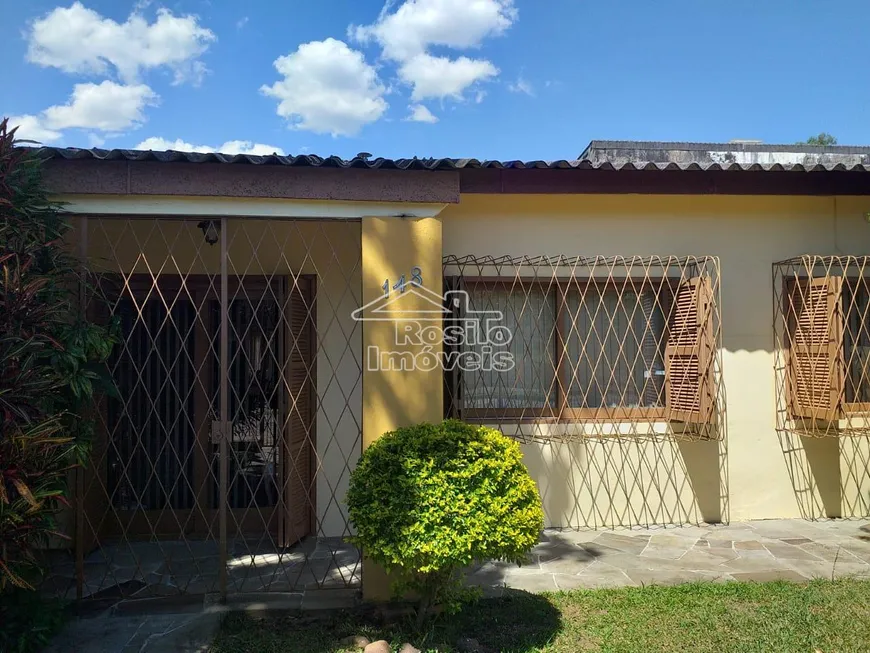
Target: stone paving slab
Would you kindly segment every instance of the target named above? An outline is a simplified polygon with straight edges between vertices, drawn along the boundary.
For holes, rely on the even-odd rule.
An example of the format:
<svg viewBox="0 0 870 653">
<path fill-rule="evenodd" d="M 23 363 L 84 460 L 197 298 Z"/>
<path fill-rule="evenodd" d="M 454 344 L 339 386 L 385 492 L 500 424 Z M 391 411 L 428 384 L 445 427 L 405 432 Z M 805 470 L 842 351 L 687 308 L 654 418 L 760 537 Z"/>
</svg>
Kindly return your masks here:
<svg viewBox="0 0 870 653">
<path fill-rule="evenodd" d="M 776 570 L 732 573 L 732 579 L 739 581 L 745 581 L 764 582 L 781 581 L 804 582 L 809 579 L 802 574 L 792 570 L 780 569 L 782 570 Z"/>
<path fill-rule="evenodd" d="M 836 520 L 813 522 L 798 520 L 760 520 L 720 525 L 677 527 L 636 528 L 613 531 L 587 531 L 577 532 L 547 529 L 531 556 L 537 563 L 519 570 L 509 565 L 491 563 L 469 577 L 470 583 L 486 587 L 488 594 L 503 586 L 535 592 L 557 589 L 588 588 L 680 583 L 693 581 L 772 580 L 806 581 L 815 578 L 854 577 L 870 579 L 870 520 Z"/>
<path fill-rule="evenodd" d="M 620 568 L 601 561 L 596 561 L 587 569 L 582 572 L 577 576 L 582 582 L 578 587 L 593 588 L 601 588 L 631 586 L 638 584 L 630 578 L 624 570 Z"/>
<path fill-rule="evenodd" d="M 219 590 L 218 545 L 214 540 L 171 541 L 108 543 L 90 553 L 84 560 L 85 570 L 83 598 L 101 598 L 108 595 L 138 598 L 161 596 L 207 594 Z M 243 538 L 235 538 L 230 543 L 231 555 L 227 564 L 228 593 L 271 591 L 296 591 L 325 588 L 332 589 L 359 588 L 361 581 L 361 563 L 358 549 L 338 538 L 320 538 L 310 537 L 290 549 L 277 550 L 270 542 L 247 541 Z M 75 564 L 67 557 L 51 567 L 49 578 L 43 586 L 44 591 L 70 599 L 75 598 Z"/>
</svg>

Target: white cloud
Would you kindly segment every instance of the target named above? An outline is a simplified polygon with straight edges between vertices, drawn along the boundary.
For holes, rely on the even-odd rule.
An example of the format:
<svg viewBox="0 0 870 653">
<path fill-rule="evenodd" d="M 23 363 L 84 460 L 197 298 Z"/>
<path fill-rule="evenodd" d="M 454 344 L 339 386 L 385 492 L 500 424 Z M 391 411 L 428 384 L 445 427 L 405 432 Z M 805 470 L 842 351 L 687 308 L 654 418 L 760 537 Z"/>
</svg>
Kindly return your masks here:
<svg viewBox="0 0 870 653">
<path fill-rule="evenodd" d="M 89 147 L 94 148 L 101 148 L 105 143 L 106 139 L 98 134 L 94 133 L 89 133 L 87 137 L 88 139 Z"/>
<path fill-rule="evenodd" d="M 23 115 L 19 116 L 9 116 L 9 128 L 18 127 L 16 134 L 17 139 L 36 141 L 40 143 L 49 143 L 57 140 L 63 135 L 58 131 L 50 129 L 44 125 L 40 117 L 31 115 Z"/>
<path fill-rule="evenodd" d="M 407 0 L 393 14 L 383 11 L 375 23 L 367 26 L 350 26 L 349 33 L 359 41 L 376 40 L 383 46 L 385 56 L 394 60 L 401 61 L 422 53 L 431 45 L 439 45 L 457 49 L 477 48 L 485 38 L 502 34 L 517 19 L 517 11 L 512 0 Z"/>
<path fill-rule="evenodd" d="M 177 86 L 189 82 L 195 87 L 199 87 L 202 83 L 206 75 L 211 72 L 203 62 L 197 60 L 176 68 L 174 74 L 172 85 Z"/>
<path fill-rule="evenodd" d="M 362 53 L 348 47 L 344 42 L 331 38 L 322 41 L 314 41 L 300 45 L 296 51 L 275 60 L 274 65 L 283 78 L 270 86 L 261 86 L 261 93 L 278 100 L 277 114 L 288 119 L 292 127 L 319 133 L 329 133 L 335 136 L 356 134 L 362 126 L 378 120 L 389 106 L 383 97 L 386 90 L 378 78 L 376 70 L 366 62 Z"/>
<path fill-rule="evenodd" d="M 431 112 L 428 108 L 420 104 L 409 105 L 410 115 L 404 120 L 416 122 L 431 123 L 429 124 L 437 123 L 439 119 L 434 115 Z"/>
<path fill-rule="evenodd" d="M 285 153 L 283 149 L 275 146 L 257 143 L 253 143 L 250 141 L 234 140 L 225 143 L 216 150 L 219 152 L 229 154 L 240 154 L 263 155 L 277 154 L 283 156 Z"/>
<path fill-rule="evenodd" d="M 145 121 L 144 108 L 158 104 L 159 96 L 145 84 L 123 85 L 107 80 L 99 84 L 87 83 L 75 85 L 72 93 L 66 104 L 50 106 L 38 115 L 12 116 L 9 125 L 19 126 L 18 138 L 47 143 L 61 139 L 63 130 L 70 129 L 94 130 L 106 134 L 114 134 L 138 127 Z M 91 146 L 101 146 L 105 139 L 100 134 L 90 133 L 87 138 Z"/>
<path fill-rule="evenodd" d="M 264 155 L 276 154 L 284 156 L 284 149 L 269 145 L 239 140 L 229 141 L 218 147 L 191 144 L 179 139 L 172 141 L 159 137 L 149 137 L 134 147 L 138 150 L 171 150 L 202 153 L 215 152 L 234 155 L 239 154 Z"/>
<path fill-rule="evenodd" d="M 503 34 L 519 16 L 512 0 L 408 0 L 391 13 L 392 5 L 388 2 L 375 23 L 365 26 L 351 26 L 348 30 L 349 36 L 361 42 L 376 41 L 382 46 L 384 58 L 399 62 L 399 78 L 413 87 L 412 99 L 445 98 L 461 99 L 465 90 L 477 83 L 491 79 L 498 74 L 498 68 L 488 60 L 463 57 L 455 59 L 429 54 L 429 47 L 440 46 L 460 50 L 479 47 L 485 38 Z"/>
<path fill-rule="evenodd" d="M 208 146 L 199 146 L 191 144 L 180 139 L 173 141 L 159 137 L 150 137 L 137 144 L 133 149 L 140 150 L 153 150 L 158 151 L 167 150 L 171 150 L 193 152 L 212 152 L 217 150 Z"/>
<path fill-rule="evenodd" d="M 245 27 L 245 25 L 249 22 L 249 18 L 248 16 L 244 16 L 237 21 L 236 24 L 237 29 L 241 29 Z"/>
<path fill-rule="evenodd" d="M 99 84 L 88 83 L 75 85 L 72 95 L 67 104 L 50 107 L 43 112 L 43 120 L 50 129 L 59 130 L 71 128 L 93 129 L 105 132 L 119 132 L 139 126 L 145 121 L 144 107 L 155 105 L 160 98 L 146 84 L 122 85 L 106 80 Z"/>
<path fill-rule="evenodd" d="M 535 93 L 534 89 L 530 82 L 520 75 L 515 82 L 508 83 L 508 90 L 514 93 L 525 94 L 534 97 Z"/>
<path fill-rule="evenodd" d="M 167 66 L 173 72 L 175 83 L 201 80 L 206 68 L 198 58 L 216 38 L 212 31 L 201 26 L 196 16 L 176 16 L 169 9 L 158 9 L 156 20 L 150 24 L 136 9 L 124 23 L 119 23 L 87 8 L 77 1 L 67 8 L 57 7 L 42 18 L 32 22 L 26 35 L 28 42 L 27 60 L 46 67 L 54 67 L 68 73 L 108 75 L 113 67 L 124 82 L 136 82 L 142 70 Z"/>
<path fill-rule="evenodd" d="M 443 57 L 437 57 L 427 54 L 420 54 L 403 63 L 399 69 L 399 75 L 402 80 L 413 86 L 412 99 L 417 101 L 429 98 L 438 98 L 451 97 L 461 100 L 463 91 L 476 82 L 495 77 L 499 71 L 490 61 L 463 57 L 453 60 Z"/>
</svg>

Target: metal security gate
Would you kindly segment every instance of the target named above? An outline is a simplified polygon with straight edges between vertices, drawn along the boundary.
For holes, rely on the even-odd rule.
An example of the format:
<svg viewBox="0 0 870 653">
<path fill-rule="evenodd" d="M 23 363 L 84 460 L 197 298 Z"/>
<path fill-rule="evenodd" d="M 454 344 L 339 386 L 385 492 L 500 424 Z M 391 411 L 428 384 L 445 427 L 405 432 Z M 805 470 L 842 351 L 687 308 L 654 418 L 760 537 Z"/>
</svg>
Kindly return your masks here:
<svg viewBox="0 0 870 653">
<path fill-rule="evenodd" d="M 265 527 L 287 547 L 311 532 L 311 505 L 304 499 L 312 490 L 312 441 L 306 437 L 313 424 L 312 381 L 306 373 L 314 355 L 315 319 L 308 311 L 314 302 L 312 278 L 300 276 L 296 290 L 284 296 L 293 279 L 248 276 L 227 306 L 228 359 L 219 357 L 223 305 L 210 291 L 211 279 L 167 274 L 156 283 L 138 274 L 123 284 L 119 278 L 102 277 L 104 297 L 113 297 L 109 312 L 119 325 L 121 343 L 109 364 L 119 395 L 106 400 L 107 437 L 110 441 L 106 482 L 118 519 L 118 532 L 169 537 L 184 533 L 205 534 L 219 521 L 221 457 L 220 378 L 227 375 L 229 449 L 227 495 L 233 518 L 227 521 L 230 532 L 255 533 Z M 292 351 L 287 385 L 282 384 L 280 364 L 288 345 Z M 278 496 L 292 476 L 283 505 Z M 288 415 L 288 405 L 295 403 L 299 408 Z M 285 434 L 280 427 L 291 423 Z"/>
<path fill-rule="evenodd" d="M 97 417 L 90 463 L 77 480 L 73 560 L 56 568 L 52 585 L 71 598 L 139 598 L 253 591 L 297 591 L 360 586 L 359 552 L 346 541 L 350 531 L 343 505 L 348 476 L 361 450 L 361 337 L 350 313 L 361 304 L 360 229 L 359 222 L 232 219 L 209 220 L 82 218 L 78 246 L 91 274 L 86 292 L 90 319 L 115 323 L 119 340 L 107 369 L 113 388 L 94 409 Z M 62 586 L 64 577 L 74 582 L 74 590 Z"/>
</svg>

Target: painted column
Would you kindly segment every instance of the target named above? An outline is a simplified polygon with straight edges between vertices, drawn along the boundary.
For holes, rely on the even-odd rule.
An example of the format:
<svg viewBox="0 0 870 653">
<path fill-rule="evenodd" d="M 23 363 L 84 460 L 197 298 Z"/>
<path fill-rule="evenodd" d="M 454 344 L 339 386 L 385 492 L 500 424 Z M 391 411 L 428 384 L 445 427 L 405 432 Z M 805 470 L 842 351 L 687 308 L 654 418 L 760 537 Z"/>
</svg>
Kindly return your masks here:
<svg viewBox="0 0 870 653">
<path fill-rule="evenodd" d="M 432 312 L 432 293 L 442 295 L 442 226 L 440 218 L 364 217 L 362 223 L 362 306 L 375 306 L 383 299 L 397 300 L 403 315 L 412 314 L 415 310 Z M 363 450 L 383 434 L 396 428 L 422 422 L 440 422 L 443 411 L 443 375 L 440 366 L 434 369 L 384 369 L 379 352 L 409 351 L 415 353 L 423 348 L 397 345 L 396 322 L 384 319 L 364 319 L 362 326 L 363 356 L 362 444 Z M 384 600 L 389 598 L 389 582 L 383 568 L 364 558 L 362 579 L 364 599 L 369 600 Z M 411 284 L 412 276 L 417 270 L 422 278 L 422 288 L 419 293 Z M 440 341 L 430 345 L 428 351 L 437 356 L 441 349 Z M 392 287 L 400 282 L 404 274 L 405 292 Z M 391 294 L 385 299 L 385 281 Z"/>
</svg>

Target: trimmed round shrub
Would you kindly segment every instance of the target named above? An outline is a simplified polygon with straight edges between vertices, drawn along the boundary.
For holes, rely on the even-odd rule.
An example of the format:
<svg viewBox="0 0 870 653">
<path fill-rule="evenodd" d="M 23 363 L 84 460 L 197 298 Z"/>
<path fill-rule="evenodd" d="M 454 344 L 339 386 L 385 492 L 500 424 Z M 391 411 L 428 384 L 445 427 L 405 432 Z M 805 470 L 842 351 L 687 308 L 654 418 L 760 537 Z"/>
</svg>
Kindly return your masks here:
<svg viewBox="0 0 870 653">
<path fill-rule="evenodd" d="M 349 514 L 357 532 L 354 540 L 370 558 L 397 574 L 401 582 L 434 601 L 445 601 L 444 590 L 457 577 L 455 572 L 477 561 L 495 559 L 521 563 L 530 549 L 537 543 L 543 524 L 543 513 L 538 491 L 523 462 L 519 444 L 497 430 L 452 420 L 437 424 L 425 423 L 387 433 L 366 449 L 351 476 L 347 500 Z"/>
</svg>

